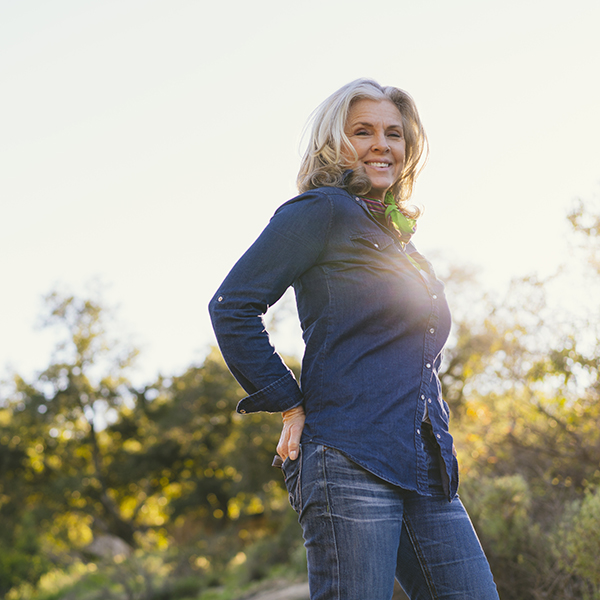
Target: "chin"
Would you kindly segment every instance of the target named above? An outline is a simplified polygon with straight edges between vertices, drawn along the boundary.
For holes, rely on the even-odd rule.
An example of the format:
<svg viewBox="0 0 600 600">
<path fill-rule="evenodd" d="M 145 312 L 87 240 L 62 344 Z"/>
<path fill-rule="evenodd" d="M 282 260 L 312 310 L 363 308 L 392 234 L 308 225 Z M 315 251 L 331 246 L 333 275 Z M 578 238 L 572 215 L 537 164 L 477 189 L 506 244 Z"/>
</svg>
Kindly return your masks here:
<svg viewBox="0 0 600 600">
<path fill-rule="evenodd" d="M 370 191 L 370 195 L 375 198 L 379 198 L 379 199 L 383 200 L 385 196 L 385 194 L 389 188 L 389 187 L 384 188 L 376 187 L 372 187 Z"/>
</svg>

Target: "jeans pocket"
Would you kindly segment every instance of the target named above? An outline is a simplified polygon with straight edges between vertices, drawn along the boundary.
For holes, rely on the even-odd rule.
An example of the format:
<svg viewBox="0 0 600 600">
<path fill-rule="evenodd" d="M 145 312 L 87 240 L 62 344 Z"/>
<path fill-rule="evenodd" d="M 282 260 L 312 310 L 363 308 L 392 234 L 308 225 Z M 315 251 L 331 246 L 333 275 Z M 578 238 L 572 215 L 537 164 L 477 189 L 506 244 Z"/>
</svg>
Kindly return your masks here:
<svg viewBox="0 0 600 600">
<path fill-rule="evenodd" d="M 299 514 L 302 508 L 301 487 L 302 453 L 302 446 L 300 445 L 298 456 L 296 460 L 292 461 L 288 457 L 284 462 L 281 468 L 284 476 L 285 483 L 289 496 L 289 500 L 292 507 Z"/>
</svg>

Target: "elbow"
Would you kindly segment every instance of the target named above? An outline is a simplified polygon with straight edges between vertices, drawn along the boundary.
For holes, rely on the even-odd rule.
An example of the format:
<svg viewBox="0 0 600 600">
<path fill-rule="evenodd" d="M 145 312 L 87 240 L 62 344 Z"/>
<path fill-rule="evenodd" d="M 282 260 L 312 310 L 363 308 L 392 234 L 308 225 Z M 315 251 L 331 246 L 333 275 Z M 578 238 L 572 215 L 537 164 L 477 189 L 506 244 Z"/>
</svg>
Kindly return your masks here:
<svg viewBox="0 0 600 600">
<path fill-rule="evenodd" d="M 223 299 L 224 299 L 222 293 L 218 290 L 209 302 L 208 307 L 209 314 L 213 327 L 216 331 L 218 324 L 220 315 L 222 311 L 220 309 L 222 305 Z"/>
<path fill-rule="evenodd" d="M 247 333 L 249 329 L 264 328 L 261 318 L 263 312 L 259 304 L 232 291 L 226 292 L 221 287 L 210 301 L 208 306 L 210 319 L 217 338 L 224 335 Z"/>
</svg>

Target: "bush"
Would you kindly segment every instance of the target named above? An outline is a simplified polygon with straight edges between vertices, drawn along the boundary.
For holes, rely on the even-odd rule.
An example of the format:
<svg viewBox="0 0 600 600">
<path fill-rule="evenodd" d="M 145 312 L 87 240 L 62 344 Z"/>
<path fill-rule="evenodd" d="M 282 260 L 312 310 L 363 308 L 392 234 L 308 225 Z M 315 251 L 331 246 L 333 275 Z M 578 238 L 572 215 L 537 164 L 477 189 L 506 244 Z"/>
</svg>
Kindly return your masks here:
<svg viewBox="0 0 600 600">
<path fill-rule="evenodd" d="M 600 599 L 600 569 L 598 565 L 598 558 L 600 554 L 600 490 L 586 492 L 584 498 L 571 504 L 562 521 L 557 542 L 557 548 L 560 558 L 560 564 L 567 572 L 584 580 L 588 588 L 586 594 L 588 598 Z"/>
<path fill-rule="evenodd" d="M 501 597 L 505 600 L 527 600 L 534 597 L 531 591 L 536 588 L 540 572 L 549 569 L 552 561 L 548 545 L 544 540 L 539 528 L 532 516 L 532 494 L 527 482 L 520 474 L 493 478 L 483 478 L 466 482 L 463 486 L 462 494 L 491 566 Z"/>
</svg>

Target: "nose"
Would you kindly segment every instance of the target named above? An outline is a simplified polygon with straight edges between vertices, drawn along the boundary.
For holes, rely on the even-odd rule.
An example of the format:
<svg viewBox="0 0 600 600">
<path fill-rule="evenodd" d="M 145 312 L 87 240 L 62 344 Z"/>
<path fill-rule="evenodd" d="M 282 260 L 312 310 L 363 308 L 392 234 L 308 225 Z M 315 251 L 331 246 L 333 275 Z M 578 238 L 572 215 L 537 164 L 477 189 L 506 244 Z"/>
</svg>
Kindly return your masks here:
<svg viewBox="0 0 600 600">
<path fill-rule="evenodd" d="M 381 131 L 376 133 L 374 137 L 372 148 L 374 150 L 382 152 L 386 152 L 390 150 L 389 146 L 385 132 Z"/>
</svg>

